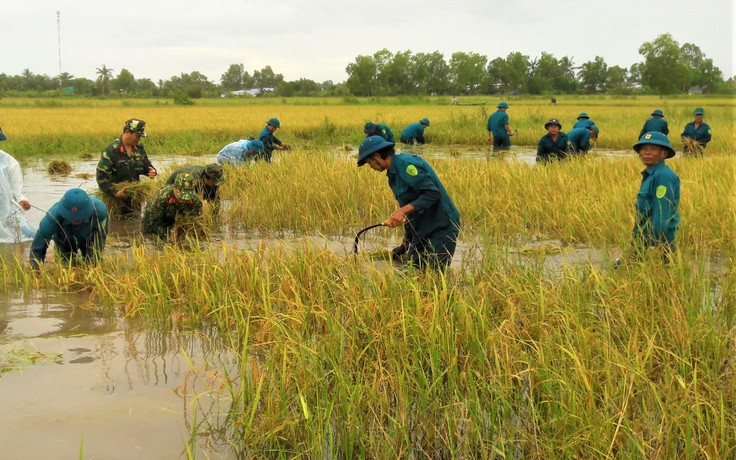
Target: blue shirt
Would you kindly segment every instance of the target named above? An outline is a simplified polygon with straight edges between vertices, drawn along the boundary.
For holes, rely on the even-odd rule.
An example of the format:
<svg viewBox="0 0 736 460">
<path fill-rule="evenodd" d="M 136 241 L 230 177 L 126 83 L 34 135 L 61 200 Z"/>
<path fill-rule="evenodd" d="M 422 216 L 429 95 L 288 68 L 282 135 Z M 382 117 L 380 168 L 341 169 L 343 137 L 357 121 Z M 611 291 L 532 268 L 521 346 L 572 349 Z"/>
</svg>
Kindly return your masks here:
<svg viewBox="0 0 736 460">
<path fill-rule="evenodd" d="M 645 245 L 652 246 L 657 244 L 674 242 L 675 236 L 680 219 L 679 209 L 680 191 L 680 179 L 662 160 L 661 162 L 642 171 L 642 180 L 636 203 L 636 218 L 633 233 L 635 239 L 641 239 Z"/>
<path fill-rule="evenodd" d="M 669 135 L 668 122 L 661 117 L 657 116 L 653 116 L 653 117 L 646 121 L 643 126 L 639 134 L 639 139 L 648 132 L 660 132 L 666 135 Z"/>
<path fill-rule="evenodd" d="M 595 125 L 595 124 L 592 120 L 588 119 L 582 119 L 578 121 L 573 125 L 573 129 L 578 128 L 587 128 Z"/>
<path fill-rule="evenodd" d="M 694 122 L 689 122 L 685 127 L 681 137 L 687 137 L 697 142 L 701 145 L 704 146 L 711 141 L 711 128 L 707 123 L 702 123 L 696 128 Z"/>
<path fill-rule="evenodd" d="M 220 164 L 225 164 L 227 163 L 235 165 L 241 164 L 252 159 L 253 156 L 250 152 L 249 145 L 251 141 L 249 140 L 240 140 L 227 145 L 217 154 L 216 161 Z"/>
<path fill-rule="evenodd" d="M 499 109 L 490 116 L 487 125 L 487 130 L 492 132 L 494 138 L 507 138 L 510 136 L 506 130 L 505 126 L 509 124 L 509 118 L 508 114 L 504 111 Z"/>
<path fill-rule="evenodd" d="M 578 152 L 586 152 L 590 149 L 590 145 L 591 131 L 586 127 L 578 127 L 568 132 L 567 135 L 569 142 L 571 150 Z"/>
<path fill-rule="evenodd" d="M 418 122 L 409 125 L 405 127 L 400 136 L 400 141 L 403 143 L 412 143 L 415 138 L 418 144 L 425 144 L 424 133 L 425 126 Z"/>
</svg>

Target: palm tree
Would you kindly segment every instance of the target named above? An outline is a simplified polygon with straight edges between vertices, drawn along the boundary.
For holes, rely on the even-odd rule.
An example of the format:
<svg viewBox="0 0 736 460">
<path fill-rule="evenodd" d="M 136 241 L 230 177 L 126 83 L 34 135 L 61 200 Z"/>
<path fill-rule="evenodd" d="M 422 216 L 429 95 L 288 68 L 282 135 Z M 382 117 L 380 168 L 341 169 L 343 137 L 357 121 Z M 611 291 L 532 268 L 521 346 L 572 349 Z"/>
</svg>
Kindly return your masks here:
<svg viewBox="0 0 736 460">
<path fill-rule="evenodd" d="M 96 73 L 99 75 L 96 81 L 101 84 L 100 85 L 103 97 L 105 95 L 105 91 L 109 83 L 113 76 L 113 69 L 105 67 L 107 66 L 102 64 L 102 67 L 96 69 Z"/>
<path fill-rule="evenodd" d="M 575 80 L 575 70 L 580 68 L 574 65 L 574 58 L 570 58 L 565 56 L 559 60 L 559 64 L 564 76 Z"/>
</svg>

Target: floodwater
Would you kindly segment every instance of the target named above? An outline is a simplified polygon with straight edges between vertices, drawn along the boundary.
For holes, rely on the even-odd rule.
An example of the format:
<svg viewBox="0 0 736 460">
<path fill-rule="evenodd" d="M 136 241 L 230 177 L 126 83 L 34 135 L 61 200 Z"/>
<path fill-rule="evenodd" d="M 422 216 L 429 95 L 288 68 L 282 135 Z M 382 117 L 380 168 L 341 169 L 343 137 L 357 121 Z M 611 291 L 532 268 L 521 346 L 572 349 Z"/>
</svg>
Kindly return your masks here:
<svg viewBox="0 0 736 460">
<path fill-rule="evenodd" d="M 204 331 L 182 334 L 155 331 L 131 320 L 103 314 L 84 294 L 55 294 L 36 292 L 12 293 L 0 298 L 0 458 L 73 458 L 82 456 L 87 459 L 182 458 L 192 430 L 192 395 L 205 390 L 203 381 L 227 369 L 237 374 L 237 359 L 213 332 Z M 92 190 L 97 186 L 93 175 L 97 160 L 80 160 L 72 163 L 73 171 L 70 176 L 50 177 L 42 160 L 26 166 L 24 193 L 35 207 L 27 215 L 31 224 L 36 227 L 45 213 L 71 186 Z M 569 246 L 553 241 L 531 243 L 518 251 L 518 260 L 541 261 L 547 267 L 556 268 L 575 263 L 605 263 L 608 256 L 603 251 L 584 246 Z M 350 257 L 354 238 L 290 235 L 266 239 L 215 233 L 214 239 L 223 239 L 242 249 L 279 245 L 298 246 L 305 241 Z M 107 252 L 126 251 L 131 235 L 138 235 L 140 222 L 113 222 Z M 386 250 L 399 242 L 398 231 L 378 230 L 365 233 L 360 248 L 363 252 Z M 226 458 L 231 454 L 212 431 L 208 436 L 198 436 L 195 453 L 202 458 Z M 478 245 L 460 241 L 453 266 L 460 267 Z M 210 162 L 211 158 L 172 158 L 155 163 L 163 171 L 167 165 L 189 162 L 203 164 Z M 516 148 L 506 159 L 534 163 L 534 151 Z M 20 253 L 27 259 L 28 245 L 0 246 L 0 258 Z M 464 152 L 459 158 L 485 157 L 487 151 Z M 225 411 L 218 401 L 207 409 L 217 414 Z M 425 148 L 423 154 L 440 156 L 442 152 Z M 211 418 L 212 413 L 199 413 L 196 420 Z M 85 172 L 89 177 L 74 177 Z"/>
</svg>

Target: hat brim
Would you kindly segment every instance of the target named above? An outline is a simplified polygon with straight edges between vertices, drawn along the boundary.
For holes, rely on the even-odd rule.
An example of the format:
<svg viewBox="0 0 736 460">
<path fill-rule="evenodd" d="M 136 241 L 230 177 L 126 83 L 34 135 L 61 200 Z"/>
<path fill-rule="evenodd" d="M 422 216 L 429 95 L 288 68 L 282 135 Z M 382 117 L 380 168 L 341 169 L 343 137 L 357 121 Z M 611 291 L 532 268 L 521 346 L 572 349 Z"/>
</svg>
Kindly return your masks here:
<svg viewBox="0 0 736 460">
<path fill-rule="evenodd" d="M 7 138 L 1 131 L 0 133 L 0 141 L 4 141 L 8 139 Z"/>
<path fill-rule="evenodd" d="M 552 123 L 546 123 L 544 126 L 545 129 L 548 129 L 550 125 L 551 126 L 554 125 L 554 126 L 558 126 L 561 130 L 562 129 L 562 125 L 560 123 L 556 123 L 554 122 Z"/>
<path fill-rule="evenodd" d="M 676 151 L 672 148 L 658 143 L 652 142 L 639 142 L 633 146 L 633 148 L 638 154 L 640 149 L 643 145 L 655 145 L 663 148 L 667 151 L 667 155 L 664 159 L 669 159 L 674 157 L 676 155 Z"/>
<path fill-rule="evenodd" d="M 75 213 L 67 209 L 63 206 L 59 205 L 58 210 L 62 218 L 68 221 L 87 221 L 92 215 L 94 211 L 94 207 L 90 200 L 89 204 L 86 208 L 79 210 Z"/>
</svg>

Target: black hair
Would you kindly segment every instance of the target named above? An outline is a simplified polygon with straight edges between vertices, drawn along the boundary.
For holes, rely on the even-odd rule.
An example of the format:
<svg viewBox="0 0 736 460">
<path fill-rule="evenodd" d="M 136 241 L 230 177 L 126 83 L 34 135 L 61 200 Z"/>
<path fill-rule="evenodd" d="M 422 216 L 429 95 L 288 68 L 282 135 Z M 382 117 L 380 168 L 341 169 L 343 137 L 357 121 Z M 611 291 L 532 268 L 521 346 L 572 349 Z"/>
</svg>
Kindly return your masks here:
<svg viewBox="0 0 736 460">
<path fill-rule="evenodd" d="M 383 160 L 387 159 L 390 156 L 394 155 L 395 152 L 393 143 L 391 144 L 376 151 L 375 153 L 378 153 Z"/>
</svg>

